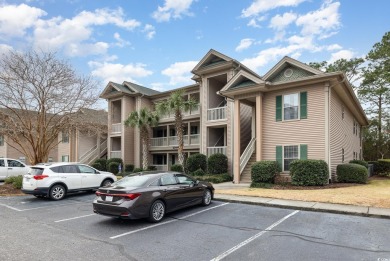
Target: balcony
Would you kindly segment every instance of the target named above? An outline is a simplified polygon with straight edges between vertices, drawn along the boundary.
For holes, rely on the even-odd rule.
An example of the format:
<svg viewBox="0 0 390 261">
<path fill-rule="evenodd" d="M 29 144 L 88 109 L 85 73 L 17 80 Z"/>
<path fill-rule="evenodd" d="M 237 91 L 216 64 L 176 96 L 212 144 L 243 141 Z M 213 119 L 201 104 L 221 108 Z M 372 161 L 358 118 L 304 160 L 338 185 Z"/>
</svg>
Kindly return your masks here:
<svg viewBox="0 0 390 261">
<path fill-rule="evenodd" d="M 178 143 L 177 136 L 171 136 L 169 137 L 165 137 L 151 138 L 151 147 L 155 147 L 172 146 L 178 146 Z M 190 135 L 183 135 L 183 143 L 185 146 L 192 145 L 199 145 L 200 143 L 200 134 L 194 134 Z"/>
<path fill-rule="evenodd" d="M 183 116 L 187 116 L 198 115 L 200 114 L 200 103 L 197 107 L 192 110 L 185 112 L 183 112 Z M 169 113 L 165 115 L 161 115 L 160 118 L 161 119 L 174 119 L 175 115 L 174 113 L 170 113 L 169 115 Z"/>
<path fill-rule="evenodd" d="M 117 124 L 112 124 L 111 127 L 111 133 L 114 134 L 121 134 L 122 127 L 122 123 L 115 123 Z"/>
<path fill-rule="evenodd" d="M 217 153 L 221 153 L 225 155 L 226 155 L 226 148 L 228 147 L 224 146 L 219 146 L 221 147 L 207 147 L 207 156 L 210 156 Z"/>
<path fill-rule="evenodd" d="M 207 111 L 207 120 L 210 121 L 221 120 L 225 120 L 226 118 L 226 106 L 222 107 L 220 107 L 209 109 Z"/>
</svg>

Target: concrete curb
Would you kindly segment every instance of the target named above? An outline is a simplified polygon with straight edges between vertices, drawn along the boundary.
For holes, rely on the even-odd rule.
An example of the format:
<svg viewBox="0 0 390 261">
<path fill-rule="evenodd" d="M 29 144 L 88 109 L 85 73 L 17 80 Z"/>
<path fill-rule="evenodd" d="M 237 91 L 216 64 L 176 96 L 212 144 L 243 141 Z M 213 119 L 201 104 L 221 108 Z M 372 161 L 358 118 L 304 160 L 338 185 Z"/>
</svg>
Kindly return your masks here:
<svg viewBox="0 0 390 261">
<path fill-rule="evenodd" d="M 242 196 L 222 194 L 215 194 L 214 197 L 215 200 L 227 202 L 247 204 L 281 208 L 289 209 L 331 213 L 370 217 L 383 218 L 390 219 L 390 209 L 385 208 L 381 208 L 360 206 L 350 205 L 336 204 L 315 202 L 311 202 L 291 200 L 284 200 L 280 199 L 266 198 L 246 196 Z"/>
</svg>

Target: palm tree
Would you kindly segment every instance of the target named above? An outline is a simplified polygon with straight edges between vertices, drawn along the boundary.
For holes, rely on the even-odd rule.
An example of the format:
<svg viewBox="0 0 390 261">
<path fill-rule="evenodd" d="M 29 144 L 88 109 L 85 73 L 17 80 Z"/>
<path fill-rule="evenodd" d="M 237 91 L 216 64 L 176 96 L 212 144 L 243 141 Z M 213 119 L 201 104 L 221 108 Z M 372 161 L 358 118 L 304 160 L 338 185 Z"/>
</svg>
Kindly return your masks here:
<svg viewBox="0 0 390 261">
<path fill-rule="evenodd" d="M 183 142 L 183 113 L 197 108 L 198 102 L 192 98 L 185 100 L 183 96 L 185 91 L 179 89 L 178 91 L 172 92 L 168 100 L 160 102 L 156 104 L 156 111 L 161 115 L 170 113 L 174 113 L 175 117 L 175 126 L 177 135 L 178 143 L 178 159 L 180 164 L 184 167 L 184 156 L 183 151 L 184 147 Z"/>
<path fill-rule="evenodd" d="M 141 139 L 142 145 L 142 161 L 143 159 L 142 166 L 145 171 L 148 167 L 148 163 L 149 141 L 149 129 L 157 125 L 159 120 L 157 113 L 150 110 L 146 108 L 141 108 L 140 111 L 133 111 L 124 122 L 125 126 L 129 126 L 135 128 L 135 127 L 139 128 L 140 132 Z"/>
</svg>

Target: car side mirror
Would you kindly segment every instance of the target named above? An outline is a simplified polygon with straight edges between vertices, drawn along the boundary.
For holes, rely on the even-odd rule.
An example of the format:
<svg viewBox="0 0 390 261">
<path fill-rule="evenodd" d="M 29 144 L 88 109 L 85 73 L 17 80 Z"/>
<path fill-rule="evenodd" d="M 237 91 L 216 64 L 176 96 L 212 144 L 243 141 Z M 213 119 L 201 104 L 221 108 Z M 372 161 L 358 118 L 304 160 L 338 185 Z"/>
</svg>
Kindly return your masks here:
<svg viewBox="0 0 390 261">
<path fill-rule="evenodd" d="M 196 180 L 194 184 L 194 186 L 197 186 L 199 184 L 199 180 Z"/>
</svg>

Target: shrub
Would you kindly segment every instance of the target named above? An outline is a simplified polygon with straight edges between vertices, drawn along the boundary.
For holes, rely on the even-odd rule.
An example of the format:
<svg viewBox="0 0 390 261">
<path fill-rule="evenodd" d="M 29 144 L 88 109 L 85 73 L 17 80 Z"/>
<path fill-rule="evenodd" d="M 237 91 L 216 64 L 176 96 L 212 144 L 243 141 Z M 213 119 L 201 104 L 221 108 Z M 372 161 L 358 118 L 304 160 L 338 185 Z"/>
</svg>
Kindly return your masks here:
<svg viewBox="0 0 390 261">
<path fill-rule="evenodd" d="M 92 166 L 92 167 L 98 170 L 103 171 L 102 169 L 102 165 L 100 163 L 96 162 L 90 165 Z"/>
<path fill-rule="evenodd" d="M 153 171 L 157 170 L 156 166 L 148 166 L 147 170 L 149 171 Z"/>
<path fill-rule="evenodd" d="M 188 172 L 191 173 L 191 174 L 199 169 L 202 169 L 205 173 L 207 170 L 207 156 L 203 154 L 198 153 L 190 156 L 189 156 L 186 163 L 187 165 Z"/>
<path fill-rule="evenodd" d="M 182 165 L 179 164 L 175 164 L 171 166 L 171 171 L 182 172 L 183 172 L 183 168 Z"/>
<path fill-rule="evenodd" d="M 351 164 L 341 164 L 337 166 L 337 178 L 338 182 L 353 183 L 367 183 L 368 176 L 368 172 L 367 168 L 357 164 L 349 163 Z"/>
<path fill-rule="evenodd" d="M 217 184 L 218 183 L 227 182 L 232 181 L 232 176 L 226 173 L 222 174 L 214 175 L 196 176 L 193 176 L 193 178 L 201 181 L 205 181 Z"/>
<path fill-rule="evenodd" d="M 349 163 L 361 165 L 367 168 L 368 168 L 368 162 L 367 162 L 363 160 L 350 160 Z"/>
<path fill-rule="evenodd" d="M 279 169 L 278 165 L 276 161 L 260 161 L 255 163 L 254 163 L 251 168 L 251 172 L 252 182 L 257 183 L 263 183 L 261 182 L 269 183 L 273 183 L 276 174 L 279 173 Z"/>
<path fill-rule="evenodd" d="M 23 180 L 23 176 L 21 175 L 17 176 L 13 176 L 6 178 L 4 182 L 7 184 L 12 184 L 14 188 L 19 189 L 23 188 L 22 187 Z"/>
<path fill-rule="evenodd" d="M 204 170 L 200 168 L 199 169 L 195 170 L 197 171 L 191 172 L 191 175 L 196 176 L 204 176 L 206 174 Z"/>
<path fill-rule="evenodd" d="M 208 173 L 215 174 L 220 174 L 227 173 L 228 167 L 228 160 L 227 156 L 221 153 L 217 153 L 212 155 L 208 158 L 207 165 L 208 169 Z"/>
<path fill-rule="evenodd" d="M 134 168 L 134 165 L 132 164 L 125 164 L 124 171 L 127 172 L 133 172 Z"/>
<path fill-rule="evenodd" d="M 328 183 L 329 175 L 328 165 L 325 161 L 321 160 L 295 160 L 290 163 L 290 172 L 292 183 L 293 185 L 304 186 L 322 186 Z"/>
<path fill-rule="evenodd" d="M 136 168 L 132 171 L 135 173 L 141 172 L 144 170 L 141 168 Z"/>
<path fill-rule="evenodd" d="M 102 166 L 98 169 L 99 168 L 95 168 L 101 171 L 107 171 L 107 159 L 99 158 L 101 159 L 97 159 L 93 162 L 96 163 L 98 163 Z"/>
<path fill-rule="evenodd" d="M 390 173 L 390 162 L 388 160 L 384 160 L 380 159 L 379 161 L 378 159 L 378 164 L 377 169 L 378 169 L 376 174 L 382 176 L 388 176 Z"/>
<path fill-rule="evenodd" d="M 120 158 L 111 158 L 109 159 L 108 159 L 106 163 L 107 169 L 109 172 L 109 164 L 113 162 L 114 162 L 118 163 L 118 167 L 120 163 L 123 171 L 123 165 L 124 167 L 123 162 L 124 161 Z"/>
<path fill-rule="evenodd" d="M 115 162 L 110 162 L 108 165 L 108 171 L 116 175 L 118 174 L 119 170 L 119 164 L 121 163 Z"/>
</svg>

